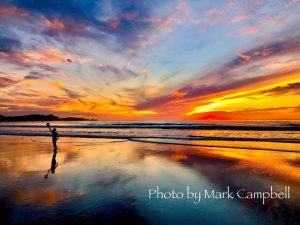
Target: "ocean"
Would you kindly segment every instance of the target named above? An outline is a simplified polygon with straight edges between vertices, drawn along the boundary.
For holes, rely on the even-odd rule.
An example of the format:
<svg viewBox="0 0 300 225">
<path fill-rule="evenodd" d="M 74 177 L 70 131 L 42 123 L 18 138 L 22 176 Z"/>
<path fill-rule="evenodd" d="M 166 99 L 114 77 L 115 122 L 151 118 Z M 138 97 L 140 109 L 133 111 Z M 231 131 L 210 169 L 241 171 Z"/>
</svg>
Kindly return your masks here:
<svg viewBox="0 0 300 225">
<path fill-rule="evenodd" d="M 300 121 L 290 120 L 285 121 L 232 121 L 228 122 L 220 121 L 201 122 L 173 121 L 121 121 L 55 121 L 51 122 L 51 126 L 56 128 L 61 137 L 77 137 L 110 138 L 158 138 L 177 139 L 196 140 L 209 139 L 213 140 L 217 139 L 224 140 L 230 139 L 241 140 L 246 139 L 256 141 L 263 140 L 289 142 L 300 142 Z M 0 135 L 40 136 L 49 136 L 49 132 L 45 122 L 2 122 L 0 125 Z"/>
</svg>

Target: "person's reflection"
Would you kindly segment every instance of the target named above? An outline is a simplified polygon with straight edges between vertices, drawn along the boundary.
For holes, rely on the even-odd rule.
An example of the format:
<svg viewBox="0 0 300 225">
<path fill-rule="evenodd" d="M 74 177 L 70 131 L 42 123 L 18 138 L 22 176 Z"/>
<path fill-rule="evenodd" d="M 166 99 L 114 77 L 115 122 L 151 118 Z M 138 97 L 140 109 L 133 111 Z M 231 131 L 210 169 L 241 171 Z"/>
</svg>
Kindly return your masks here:
<svg viewBox="0 0 300 225">
<path fill-rule="evenodd" d="M 55 151 L 54 151 L 51 162 L 51 167 L 47 172 L 47 174 L 45 174 L 45 179 L 47 179 L 50 172 L 53 174 L 54 174 L 56 169 L 58 166 L 58 164 L 56 160 L 56 156 L 57 152 Z"/>
</svg>

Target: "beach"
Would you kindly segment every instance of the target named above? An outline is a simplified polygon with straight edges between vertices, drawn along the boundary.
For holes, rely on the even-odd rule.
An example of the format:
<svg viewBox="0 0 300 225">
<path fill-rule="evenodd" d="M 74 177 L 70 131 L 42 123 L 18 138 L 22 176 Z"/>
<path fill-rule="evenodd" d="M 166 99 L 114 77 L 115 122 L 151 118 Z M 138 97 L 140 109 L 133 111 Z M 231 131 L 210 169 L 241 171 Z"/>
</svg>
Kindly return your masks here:
<svg viewBox="0 0 300 225">
<path fill-rule="evenodd" d="M 3 224 L 169 224 L 296 224 L 300 217 L 300 143 L 211 140 L 186 140 L 139 138 L 102 138 L 62 137 L 58 142 L 58 151 L 54 154 L 50 136 L 36 136 L 0 135 L 0 205 Z M 184 196 L 180 198 L 171 198 L 149 197 L 149 190 L 157 187 L 164 193 L 173 191 L 185 193 L 187 186 L 193 192 L 225 192 L 229 186 L 232 193 L 244 189 L 252 193 L 270 190 L 271 185 L 275 192 L 285 191 L 285 187 L 290 187 L 290 196 L 285 198 L 266 199 L 263 205 L 261 199 L 202 198 L 196 205 L 195 200 Z"/>
<path fill-rule="evenodd" d="M 215 225 L 300 225 L 300 0 L 248 1 L 214 1 L 170 0 L 160 1 L 116 0 L 39 0 L 0 0 L 0 225 Z"/>
</svg>

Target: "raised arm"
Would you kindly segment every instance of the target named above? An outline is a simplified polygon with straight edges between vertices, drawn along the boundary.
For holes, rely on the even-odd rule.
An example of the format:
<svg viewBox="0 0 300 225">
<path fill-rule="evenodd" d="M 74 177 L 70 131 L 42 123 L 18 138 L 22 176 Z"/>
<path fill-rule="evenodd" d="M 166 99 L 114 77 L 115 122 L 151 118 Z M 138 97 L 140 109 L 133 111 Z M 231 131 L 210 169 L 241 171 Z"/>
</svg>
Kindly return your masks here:
<svg viewBox="0 0 300 225">
<path fill-rule="evenodd" d="M 53 132 L 51 128 L 49 127 L 51 126 L 48 127 L 51 133 Z"/>
<path fill-rule="evenodd" d="M 48 127 L 51 133 L 53 132 L 51 128 L 50 129 L 50 125 L 51 124 L 47 123 L 47 127 Z"/>
</svg>

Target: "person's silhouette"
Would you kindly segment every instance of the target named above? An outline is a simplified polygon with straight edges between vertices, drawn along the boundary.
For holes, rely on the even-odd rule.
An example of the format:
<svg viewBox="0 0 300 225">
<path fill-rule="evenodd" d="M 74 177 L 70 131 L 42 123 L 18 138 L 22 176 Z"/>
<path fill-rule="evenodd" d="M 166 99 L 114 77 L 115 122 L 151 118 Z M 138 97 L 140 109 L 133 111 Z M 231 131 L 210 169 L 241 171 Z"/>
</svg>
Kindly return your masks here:
<svg viewBox="0 0 300 225">
<path fill-rule="evenodd" d="M 45 179 L 47 179 L 50 172 L 53 174 L 54 174 L 57 167 L 58 167 L 58 163 L 56 161 L 56 156 L 57 152 L 54 152 L 52 157 L 51 164 L 51 168 L 46 172 L 48 173 L 44 175 Z"/>
<path fill-rule="evenodd" d="M 59 138 L 59 136 L 56 130 L 56 128 L 53 128 L 53 131 L 50 127 L 50 124 L 48 123 L 46 124 L 50 131 L 51 131 L 52 135 L 52 141 L 54 149 L 55 152 L 57 149 L 57 144 L 56 146 L 57 141 Z"/>
</svg>

